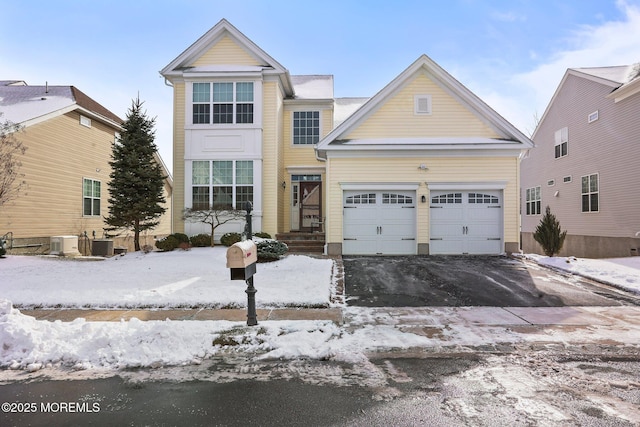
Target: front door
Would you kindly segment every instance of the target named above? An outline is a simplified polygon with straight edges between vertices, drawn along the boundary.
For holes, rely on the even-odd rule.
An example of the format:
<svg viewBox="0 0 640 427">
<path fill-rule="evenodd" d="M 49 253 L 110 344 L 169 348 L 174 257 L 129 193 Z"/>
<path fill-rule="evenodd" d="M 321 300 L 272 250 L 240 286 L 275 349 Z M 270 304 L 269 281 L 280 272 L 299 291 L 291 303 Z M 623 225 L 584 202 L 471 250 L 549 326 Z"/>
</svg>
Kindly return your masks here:
<svg viewBox="0 0 640 427">
<path fill-rule="evenodd" d="M 318 230 L 321 219 L 321 214 L 322 210 L 321 203 L 322 199 L 321 188 L 321 182 L 299 182 L 299 205 L 300 231 L 307 231 Z"/>
</svg>

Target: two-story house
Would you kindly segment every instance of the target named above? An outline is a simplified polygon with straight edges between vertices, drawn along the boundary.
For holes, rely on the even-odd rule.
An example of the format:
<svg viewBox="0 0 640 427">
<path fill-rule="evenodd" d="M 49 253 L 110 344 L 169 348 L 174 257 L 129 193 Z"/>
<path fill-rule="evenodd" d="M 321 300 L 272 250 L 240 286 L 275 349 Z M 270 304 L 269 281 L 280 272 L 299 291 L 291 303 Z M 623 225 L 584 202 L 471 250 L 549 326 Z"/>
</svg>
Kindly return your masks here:
<svg viewBox="0 0 640 427">
<path fill-rule="evenodd" d="M 640 193 L 637 188 L 640 157 L 640 65 L 567 69 L 532 137 L 536 146 L 522 162 L 522 232 L 523 252 L 544 253 L 532 237 L 548 205 L 563 229 L 568 233 L 560 255 L 595 258 L 637 255 L 640 247 Z"/>
<path fill-rule="evenodd" d="M 519 250 L 519 158 L 532 145 L 530 140 L 424 54 L 371 99 L 333 97 L 333 76 L 313 75 L 295 76 L 228 22 L 223 19 L 160 71 L 174 91 L 174 230 L 194 234 L 206 231 L 202 224 L 184 223 L 179 213 L 182 209 L 232 206 L 241 209 L 246 201 L 254 203 L 253 229 L 275 234 L 284 232 L 325 229 L 328 254 L 497 254 Z M 220 229 L 221 233 L 241 230 L 241 223 Z"/>
<path fill-rule="evenodd" d="M 14 135 L 26 148 L 24 155 L 17 153 L 20 164 L 18 181 L 25 181 L 17 198 L 0 207 L 0 236 L 7 235 L 9 248 L 16 252 L 48 252 L 51 236 L 75 236 L 79 238 L 78 251 L 85 254 L 91 254 L 91 240 L 104 238 L 104 218 L 108 213 L 108 187 L 111 171 L 110 163 L 114 141 L 121 129 L 122 119 L 75 87 L 47 85 L 33 86 L 21 81 L 0 81 L 0 121 L 8 120 L 21 126 L 23 130 Z M 171 234 L 170 205 L 172 181 L 167 170 L 165 193 L 168 209 L 157 228 L 148 234 L 144 243 L 154 245 L 153 236 Z M 133 249 L 132 237 L 120 236 L 113 244 Z M 158 155 L 157 160 L 164 167 L 162 160 Z"/>
</svg>

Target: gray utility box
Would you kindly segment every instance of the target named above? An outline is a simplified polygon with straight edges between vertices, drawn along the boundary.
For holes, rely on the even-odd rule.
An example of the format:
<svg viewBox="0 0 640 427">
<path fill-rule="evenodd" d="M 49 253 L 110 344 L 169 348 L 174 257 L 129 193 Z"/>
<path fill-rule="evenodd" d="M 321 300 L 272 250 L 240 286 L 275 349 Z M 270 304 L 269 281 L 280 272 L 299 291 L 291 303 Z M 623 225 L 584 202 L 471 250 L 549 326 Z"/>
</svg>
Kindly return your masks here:
<svg viewBox="0 0 640 427">
<path fill-rule="evenodd" d="M 114 252 L 113 245 L 113 240 L 106 239 L 94 240 L 92 243 L 92 256 L 101 256 L 108 257 L 113 256 Z"/>
<path fill-rule="evenodd" d="M 227 251 L 227 268 L 230 268 L 231 280 L 246 280 L 252 277 L 256 273 L 257 251 L 256 245 L 251 241 L 243 241 L 233 244 Z"/>
</svg>

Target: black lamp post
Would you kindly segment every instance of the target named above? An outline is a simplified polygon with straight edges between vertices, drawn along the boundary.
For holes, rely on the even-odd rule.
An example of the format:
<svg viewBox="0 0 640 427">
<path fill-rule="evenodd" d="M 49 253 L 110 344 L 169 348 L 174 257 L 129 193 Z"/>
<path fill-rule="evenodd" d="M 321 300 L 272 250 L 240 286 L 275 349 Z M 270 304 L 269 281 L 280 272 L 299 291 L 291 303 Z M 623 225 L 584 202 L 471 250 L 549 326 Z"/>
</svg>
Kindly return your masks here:
<svg viewBox="0 0 640 427">
<path fill-rule="evenodd" d="M 254 326 L 258 324 L 257 319 L 255 303 L 255 294 L 257 291 L 254 286 L 253 281 L 253 275 L 246 280 L 247 287 L 246 291 L 248 304 L 247 307 L 247 326 Z M 252 203 L 248 200 L 245 204 L 246 216 L 246 221 L 245 232 L 247 241 L 252 239 L 252 218 L 251 214 L 252 208 Z"/>
</svg>

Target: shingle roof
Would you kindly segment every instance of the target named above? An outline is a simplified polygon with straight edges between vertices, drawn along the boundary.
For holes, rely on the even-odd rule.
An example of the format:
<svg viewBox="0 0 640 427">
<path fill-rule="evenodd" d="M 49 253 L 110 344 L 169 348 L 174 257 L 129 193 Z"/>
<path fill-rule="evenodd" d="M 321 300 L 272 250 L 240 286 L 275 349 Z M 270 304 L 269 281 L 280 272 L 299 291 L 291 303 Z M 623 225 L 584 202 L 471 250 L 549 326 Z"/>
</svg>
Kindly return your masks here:
<svg viewBox="0 0 640 427">
<path fill-rule="evenodd" d="M 2 120 L 9 120 L 15 123 L 22 123 L 26 121 L 36 119 L 64 109 L 71 108 L 76 105 L 105 119 L 119 124 L 123 122 L 119 117 L 73 86 L 41 86 L 13 85 L 8 82 L 22 82 L 2 80 L 0 84 L 0 113 L 3 113 Z"/>
<path fill-rule="evenodd" d="M 604 79 L 621 84 L 627 83 L 638 77 L 639 73 L 639 64 L 634 64 L 630 65 L 599 67 L 578 68 L 574 68 L 574 70 L 596 77 Z"/>
</svg>

